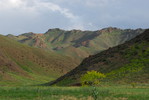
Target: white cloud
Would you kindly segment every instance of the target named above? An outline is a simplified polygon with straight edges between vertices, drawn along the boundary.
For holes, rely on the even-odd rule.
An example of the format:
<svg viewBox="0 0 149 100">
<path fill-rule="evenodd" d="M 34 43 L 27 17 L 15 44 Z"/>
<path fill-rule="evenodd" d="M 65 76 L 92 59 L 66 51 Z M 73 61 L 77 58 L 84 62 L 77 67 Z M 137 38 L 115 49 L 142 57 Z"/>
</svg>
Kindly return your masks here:
<svg viewBox="0 0 149 100">
<path fill-rule="evenodd" d="M 59 5 L 49 2 L 46 2 L 36 1 L 34 6 L 38 11 L 38 8 L 42 9 L 44 9 L 42 8 L 47 9 L 54 12 L 58 11 L 59 12 L 65 16 L 66 17 L 72 19 L 76 19 L 79 17 L 75 15 L 71 12 L 70 11 L 69 9 L 60 7 Z"/>
<path fill-rule="evenodd" d="M 31 15 L 32 14 L 31 18 L 32 16 L 36 16 L 37 14 L 37 13 L 34 8 L 35 7 L 29 6 L 27 5 L 29 4 L 28 0 L 1 0 L 0 3 L 0 13 L 4 13 L 8 12 L 9 14 L 9 12 L 14 14 L 17 13 L 22 13 L 27 15 Z"/>
<path fill-rule="evenodd" d="M 75 28 L 73 29 L 77 28 L 78 29 L 84 29 L 83 23 L 81 19 L 82 18 L 78 16 L 73 14 L 69 9 L 61 7 L 59 5 L 49 2 L 41 2 L 37 1 L 39 2 L 36 1 L 36 5 L 35 8 L 39 9 L 37 8 L 44 9 L 42 8 L 47 9 L 50 11 L 56 12 L 60 12 L 61 14 L 67 18 L 68 18 L 72 25 L 67 27 L 69 29 Z"/>
<path fill-rule="evenodd" d="M 0 2 L 1 10 L 14 8 L 18 8 L 25 4 L 25 1 L 19 0 L 1 0 Z"/>
<path fill-rule="evenodd" d="M 0 12 L 10 11 L 18 13 L 19 12 L 26 14 L 26 16 L 31 17 L 42 17 L 44 12 L 49 13 L 49 15 L 52 14 L 54 15 L 55 13 L 59 13 L 63 16 L 69 20 L 66 21 L 69 21 L 72 25 L 69 26 L 69 28 L 78 28 L 83 29 L 84 26 L 83 25 L 80 17 L 76 15 L 75 15 L 67 8 L 62 7 L 57 4 L 47 1 L 39 0 L 0 0 Z"/>
<path fill-rule="evenodd" d="M 1 0 L 0 3 L 0 10 L 3 11 L 1 10 L 6 10 L 16 8 L 15 10 L 18 9 L 29 11 L 31 10 L 35 12 L 35 11 L 38 12 L 39 12 L 39 10 L 43 9 L 47 9 L 47 10 L 55 12 L 57 11 L 64 15 L 66 17 L 72 19 L 76 19 L 79 17 L 75 15 L 69 10 L 70 9 L 60 7 L 59 5 L 49 2 L 44 2 L 40 0 L 31 0 L 33 1 L 29 0 Z M 40 13 L 42 13 L 41 11 Z M 31 3 L 33 4 L 30 4 Z M 30 5 L 32 6 L 29 6 Z"/>
</svg>

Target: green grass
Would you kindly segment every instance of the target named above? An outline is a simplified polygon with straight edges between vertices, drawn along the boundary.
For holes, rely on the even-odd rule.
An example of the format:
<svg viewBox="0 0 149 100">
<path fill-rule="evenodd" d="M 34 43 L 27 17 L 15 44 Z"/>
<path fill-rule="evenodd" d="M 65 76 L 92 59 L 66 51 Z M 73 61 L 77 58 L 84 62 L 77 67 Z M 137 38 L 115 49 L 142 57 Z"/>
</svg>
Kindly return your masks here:
<svg viewBox="0 0 149 100">
<path fill-rule="evenodd" d="M 92 96 L 93 91 L 93 87 L 51 87 L 33 86 L 25 86 L 23 87 L 0 87 L 0 100 L 94 100 Z M 142 85 L 138 85 L 134 88 L 133 89 L 131 85 L 109 85 L 98 87 L 97 88 L 98 96 L 98 100 L 149 100 L 149 85 L 141 84 Z"/>
<path fill-rule="evenodd" d="M 34 74 L 32 74 L 32 78 L 29 78 L 17 75 L 10 73 L 8 74 L 12 76 L 11 77 L 14 79 L 12 80 L 4 80 L 0 81 L 0 86 L 21 86 L 19 85 L 23 86 L 30 85 L 34 85 L 43 84 L 53 80 L 53 78 L 49 77 L 41 76 Z"/>
</svg>

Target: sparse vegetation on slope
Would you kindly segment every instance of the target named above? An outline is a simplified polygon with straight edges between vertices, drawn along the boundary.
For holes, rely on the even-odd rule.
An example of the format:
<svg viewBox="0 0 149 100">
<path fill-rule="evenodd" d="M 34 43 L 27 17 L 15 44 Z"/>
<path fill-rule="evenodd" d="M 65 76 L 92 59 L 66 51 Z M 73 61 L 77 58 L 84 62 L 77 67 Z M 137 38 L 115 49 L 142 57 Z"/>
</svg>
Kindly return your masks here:
<svg viewBox="0 0 149 100">
<path fill-rule="evenodd" d="M 77 64 L 77 62 L 73 61 L 71 58 L 64 56 L 59 55 L 54 53 L 55 52 L 50 52 L 37 48 L 30 47 L 23 44 L 17 42 L 6 37 L 0 35 L 0 85 L 4 85 L 10 82 L 14 83 L 15 84 L 29 84 L 35 82 L 33 83 L 38 84 L 42 82 L 45 82 L 50 79 L 51 80 L 52 80 L 61 75 L 74 68 Z"/>
</svg>

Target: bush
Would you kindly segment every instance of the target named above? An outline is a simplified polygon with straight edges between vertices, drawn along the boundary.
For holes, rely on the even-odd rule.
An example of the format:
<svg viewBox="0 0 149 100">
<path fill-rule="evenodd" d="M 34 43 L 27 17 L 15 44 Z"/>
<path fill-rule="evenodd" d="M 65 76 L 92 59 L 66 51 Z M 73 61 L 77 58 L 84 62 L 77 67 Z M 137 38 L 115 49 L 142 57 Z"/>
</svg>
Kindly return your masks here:
<svg viewBox="0 0 149 100">
<path fill-rule="evenodd" d="M 90 86 L 99 85 L 100 81 L 107 76 L 104 75 L 104 74 L 93 70 L 91 71 L 87 71 L 87 73 L 81 76 L 81 83 L 83 86 L 86 85 Z"/>
</svg>

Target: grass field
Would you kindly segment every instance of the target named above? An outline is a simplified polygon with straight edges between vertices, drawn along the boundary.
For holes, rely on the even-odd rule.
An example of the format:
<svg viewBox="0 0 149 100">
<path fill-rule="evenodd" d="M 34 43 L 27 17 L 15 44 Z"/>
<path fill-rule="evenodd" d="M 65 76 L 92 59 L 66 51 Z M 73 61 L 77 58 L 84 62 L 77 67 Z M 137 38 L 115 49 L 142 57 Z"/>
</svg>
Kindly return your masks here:
<svg viewBox="0 0 149 100">
<path fill-rule="evenodd" d="M 95 88 L 93 87 L 53 87 L 33 86 L 15 87 L 11 87 L 3 86 L 5 87 L 0 87 L 0 100 L 94 100 L 93 96 L 95 93 L 96 91 L 97 95 L 97 100 L 149 100 L 149 86 L 148 84 L 146 85 L 137 85 L 134 87 L 133 87 L 130 85 L 108 85 Z"/>
</svg>

